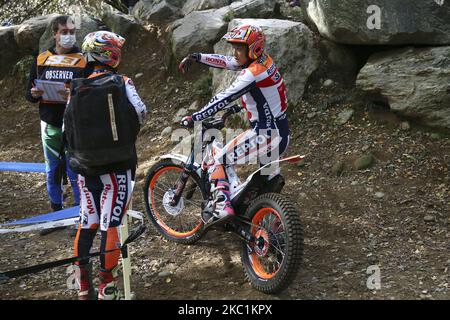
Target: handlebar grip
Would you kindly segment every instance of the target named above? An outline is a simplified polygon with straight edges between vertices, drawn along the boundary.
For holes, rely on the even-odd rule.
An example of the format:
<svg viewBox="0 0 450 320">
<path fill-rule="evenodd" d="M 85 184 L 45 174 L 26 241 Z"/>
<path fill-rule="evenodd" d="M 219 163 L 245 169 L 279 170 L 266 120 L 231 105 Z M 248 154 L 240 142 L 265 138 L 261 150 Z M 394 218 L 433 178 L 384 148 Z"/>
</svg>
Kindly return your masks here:
<svg viewBox="0 0 450 320">
<path fill-rule="evenodd" d="M 234 105 L 233 105 L 230 107 L 228 108 L 231 110 L 235 113 L 240 112 L 238 111 L 242 110 L 242 107 L 236 104 Z"/>
<path fill-rule="evenodd" d="M 243 108 L 238 105 L 232 105 L 232 106 L 227 108 L 226 111 L 223 116 L 222 119 L 225 120 L 230 116 L 233 114 L 240 112 Z"/>
<path fill-rule="evenodd" d="M 181 123 L 181 125 L 185 127 L 190 128 L 194 127 L 194 125 L 193 121 L 183 120 Z"/>
</svg>

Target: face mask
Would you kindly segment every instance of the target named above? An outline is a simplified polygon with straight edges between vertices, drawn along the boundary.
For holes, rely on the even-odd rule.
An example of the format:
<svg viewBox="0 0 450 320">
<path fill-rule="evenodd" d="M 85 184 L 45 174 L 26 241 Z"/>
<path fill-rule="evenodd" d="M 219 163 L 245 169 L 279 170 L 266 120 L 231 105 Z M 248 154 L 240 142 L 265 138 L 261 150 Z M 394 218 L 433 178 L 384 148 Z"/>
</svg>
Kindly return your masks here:
<svg viewBox="0 0 450 320">
<path fill-rule="evenodd" d="M 76 41 L 76 36 L 74 35 L 62 35 L 60 36 L 60 40 L 59 42 L 60 46 L 66 49 L 70 49 L 71 48 L 75 45 Z"/>
</svg>

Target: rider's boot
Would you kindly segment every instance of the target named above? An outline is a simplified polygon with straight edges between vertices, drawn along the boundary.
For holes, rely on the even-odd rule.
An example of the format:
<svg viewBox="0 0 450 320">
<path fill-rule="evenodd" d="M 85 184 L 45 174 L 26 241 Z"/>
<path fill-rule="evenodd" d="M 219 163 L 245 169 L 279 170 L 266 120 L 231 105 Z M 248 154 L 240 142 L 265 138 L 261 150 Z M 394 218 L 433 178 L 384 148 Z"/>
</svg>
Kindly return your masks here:
<svg viewBox="0 0 450 320">
<path fill-rule="evenodd" d="M 96 300 L 96 295 L 92 282 L 92 277 L 91 272 L 92 268 L 90 264 L 86 264 L 88 265 L 81 265 L 79 266 L 80 272 L 80 290 L 78 294 L 78 300 Z"/>
<path fill-rule="evenodd" d="M 108 270 L 100 269 L 99 274 L 100 280 L 101 282 L 98 289 L 98 300 L 121 300 L 121 294 L 117 286 L 117 267 L 112 270 Z"/>
<path fill-rule="evenodd" d="M 219 179 L 211 184 L 211 192 L 213 196 L 211 210 L 205 210 L 202 215 L 203 222 L 205 223 L 205 226 L 211 226 L 218 223 L 223 223 L 229 220 L 234 214 L 234 210 L 231 204 L 230 198 L 229 183 L 224 179 Z"/>
</svg>

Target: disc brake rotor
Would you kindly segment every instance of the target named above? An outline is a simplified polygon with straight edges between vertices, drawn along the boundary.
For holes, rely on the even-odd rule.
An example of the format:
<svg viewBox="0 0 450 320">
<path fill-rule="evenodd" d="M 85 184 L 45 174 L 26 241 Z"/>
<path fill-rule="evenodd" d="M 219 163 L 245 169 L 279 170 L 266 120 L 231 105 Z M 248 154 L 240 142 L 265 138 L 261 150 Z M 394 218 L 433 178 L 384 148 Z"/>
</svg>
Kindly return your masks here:
<svg viewBox="0 0 450 320">
<path fill-rule="evenodd" d="M 181 197 L 177 205 L 172 207 L 171 203 L 174 197 L 174 191 L 172 190 L 168 190 L 170 191 L 165 192 L 163 199 L 163 206 L 167 213 L 175 217 L 179 215 L 182 211 L 184 208 L 184 199 L 185 198 Z"/>
</svg>

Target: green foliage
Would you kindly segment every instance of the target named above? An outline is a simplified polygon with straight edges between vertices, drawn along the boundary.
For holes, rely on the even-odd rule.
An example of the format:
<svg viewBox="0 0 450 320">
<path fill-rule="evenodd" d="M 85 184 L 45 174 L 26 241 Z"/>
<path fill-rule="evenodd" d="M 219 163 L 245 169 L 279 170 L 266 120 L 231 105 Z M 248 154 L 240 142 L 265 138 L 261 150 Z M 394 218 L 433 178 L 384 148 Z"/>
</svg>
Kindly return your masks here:
<svg viewBox="0 0 450 320">
<path fill-rule="evenodd" d="M 223 19 L 224 21 L 228 23 L 232 20 L 234 19 L 234 13 L 231 11 L 226 14 L 225 15 Z"/>
<path fill-rule="evenodd" d="M 204 104 L 212 97 L 212 73 L 208 73 L 204 76 L 203 76 L 196 81 L 193 85 L 193 90 L 194 98 Z"/>
<path fill-rule="evenodd" d="M 16 63 L 13 68 L 11 72 L 12 76 L 19 81 L 25 84 L 28 80 L 28 76 L 32 65 L 35 58 L 34 57 L 30 55 L 23 58 Z"/>
</svg>

